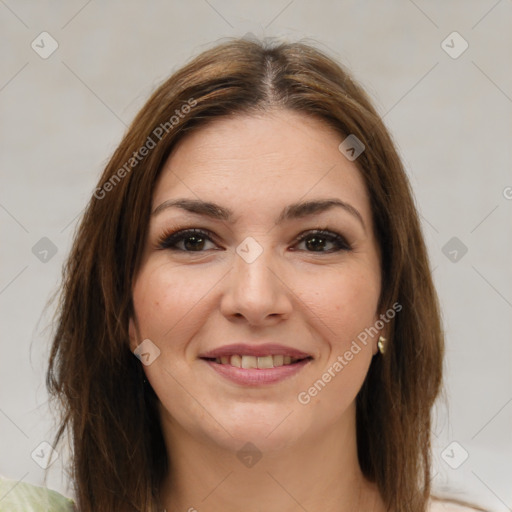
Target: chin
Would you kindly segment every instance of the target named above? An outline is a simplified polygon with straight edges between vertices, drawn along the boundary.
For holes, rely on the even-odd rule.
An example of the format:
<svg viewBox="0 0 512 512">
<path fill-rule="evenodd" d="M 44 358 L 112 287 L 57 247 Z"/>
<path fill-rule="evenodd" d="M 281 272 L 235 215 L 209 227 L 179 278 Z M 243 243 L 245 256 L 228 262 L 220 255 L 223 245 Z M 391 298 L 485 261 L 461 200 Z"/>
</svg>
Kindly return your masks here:
<svg viewBox="0 0 512 512">
<path fill-rule="evenodd" d="M 245 402 L 231 405 L 228 409 L 223 403 L 216 407 L 209 408 L 209 413 L 200 417 L 190 414 L 181 415 L 178 410 L 173 422 L 180 424 L 182 430 L 186 431 L 191 436 L 205 443 L 216 446 L 221 449 L 238 453 L 247 443 L 251 443 L 261 452 L 281 451 L 294 446 L 307 434 L 310 424 L 309 420 L 300 416 L 297 410 L 277 404 Z"/>
<path fill-rule="evenodd" d="M 229 448 L 237 451 L 248 442 L 254 444 L 259 450 L 267 452 L 282 450 L 295 445 L 306 435 L 310 426 L 309 421 L 298 414 L 298 410 L 291 407 L 286 407 L 276 404 L 263 403 L 263 404 L 246 403 L 233 406 L 228 414 L 223 414 L 221 422 L 229 433 L 222 431 L 222 438 L 217 440 L 218 444 L 228 445 Z"/>
</svg>

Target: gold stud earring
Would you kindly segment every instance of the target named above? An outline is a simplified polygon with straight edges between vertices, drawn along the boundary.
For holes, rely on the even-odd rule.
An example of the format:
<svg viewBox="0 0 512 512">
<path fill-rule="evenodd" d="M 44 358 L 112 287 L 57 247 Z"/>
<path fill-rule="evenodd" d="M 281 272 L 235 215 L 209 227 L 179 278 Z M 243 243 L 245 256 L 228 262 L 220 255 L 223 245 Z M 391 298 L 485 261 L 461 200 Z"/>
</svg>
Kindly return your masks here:
<svg viewBox="0 0 512 512">
<path fill-rule="evenodd" d="M 378 348 L 380 353 L 383 354 L 385 353 L 386 348 L 385 344 L 387 340 L 387 339 L 381 336 L 380 335 L 378 342 Z"/>
</svg>

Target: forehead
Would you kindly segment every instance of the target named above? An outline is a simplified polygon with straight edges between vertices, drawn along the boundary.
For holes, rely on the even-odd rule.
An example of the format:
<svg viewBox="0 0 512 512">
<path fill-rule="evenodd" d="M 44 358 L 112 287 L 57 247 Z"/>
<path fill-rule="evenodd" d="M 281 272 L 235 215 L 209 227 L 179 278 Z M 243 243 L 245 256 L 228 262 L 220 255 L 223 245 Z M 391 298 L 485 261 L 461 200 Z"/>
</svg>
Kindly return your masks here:
<svg viewBox="0 0 512 512">
<path fill-rule="evenodd" d="M 256 116 L 240 115 L 227 118 L 220 118 L 189 134 L 179 141 L 165 164 L 154 192 L 153 207 L 173 197 L 184 197 L 212 201 L 229 206 L 272 209 L 273 204 L 280 207 L 286 203 L 325 197 L 336 197 L 349 202 L 367 218 L 371 216 L 366 185 L 356 164 L 346 159 L 338 148 L 344 137 L 324 122 L 304 114 L 287 110 L 275 111 Z"/>
</svg>

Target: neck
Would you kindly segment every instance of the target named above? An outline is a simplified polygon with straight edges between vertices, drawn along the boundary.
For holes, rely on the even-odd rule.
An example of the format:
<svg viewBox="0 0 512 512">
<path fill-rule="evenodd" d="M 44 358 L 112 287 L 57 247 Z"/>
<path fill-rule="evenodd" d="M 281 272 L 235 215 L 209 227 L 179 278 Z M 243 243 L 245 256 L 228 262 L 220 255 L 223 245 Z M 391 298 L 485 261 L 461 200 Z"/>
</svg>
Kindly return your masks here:
<svg viewBox="0 0 512 512">
<path fill-rule="evenodd" d="M 270 450 L 268 440 L 261 440 L 260 445 L 266 447 L 245 459 L 239 451 L 245 442 L 240 443 L 238 449 L 229 449 L 207 440 L 194 437 L 190 433 L 182 431 L 176 423 L 164 425 L 171 469 L 162 489 L 161 504 L 166 511 L 234 512 L 264 510 L 268 512 L 295 512 L 299 510 L 321 510 L 325 512 L 354 512 L 359 510 L 367 512 L 382 512 L 384 508 L 376 486 L 365 479 L 358 464 L 355 430 L 355 421 L 333 425 L 324 432 L 304 436 L 300 445 Z"/>
</svg>

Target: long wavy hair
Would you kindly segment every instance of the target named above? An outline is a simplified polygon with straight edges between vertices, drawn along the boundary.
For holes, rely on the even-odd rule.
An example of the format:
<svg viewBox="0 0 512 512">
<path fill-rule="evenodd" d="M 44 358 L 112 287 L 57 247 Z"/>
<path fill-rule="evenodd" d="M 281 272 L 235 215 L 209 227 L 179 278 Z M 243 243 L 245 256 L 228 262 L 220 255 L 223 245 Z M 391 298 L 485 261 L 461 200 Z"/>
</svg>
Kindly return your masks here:
<svg viewBox="0 0 512 512">
<path fill-rule="evenodd" d="M 304 42 L 286 43 L 231 38 L 203 51 L 159 86 L 135 118 L 106 167 L 77 230 L 70 255 L 63 271 L 63 281 L 47 375 L 47 386 L 51 397 L 58 402 L 59 420 L 56 443 L 68 434 L 72 450 L 71 471 L 79 512 L 156 511 L 160 486 L 169 466 L 157 409 L 158 399 L 148 383 L 143 383 L 143 369 L 129 347 L 128 324 L 133 313 L 132 288 L 140 263 L 149 220 L 152 195 L 159 174 L 174 146 L 184 135 L 222 117 L 269 112 L 273 109 L 288 109 L 321 119 L 342 136 L 355 135 L 366 149 L 355 161 L 369 193 L 376 235 L 381 252 L 382 285 L 379 308 L 382 312 L 398 301 L 403 309 L 391 322 L 386 354 L 374 357 L 356 401 L 358 461 L 366 478 L 376 483 L 387 508 L 395 512 L 424 512 L 430 493 L 430 453 L 431 409 L 440 390 L 444 345 L 439 309 L 417 211 L 408 179 L 388 131 L 367 96 L 346 70 L 323 52 Z"/>
</svg>

